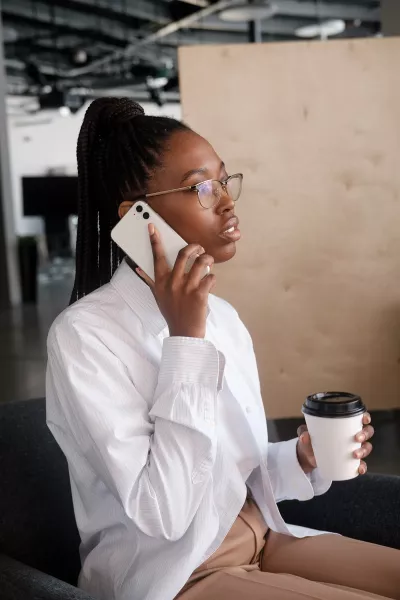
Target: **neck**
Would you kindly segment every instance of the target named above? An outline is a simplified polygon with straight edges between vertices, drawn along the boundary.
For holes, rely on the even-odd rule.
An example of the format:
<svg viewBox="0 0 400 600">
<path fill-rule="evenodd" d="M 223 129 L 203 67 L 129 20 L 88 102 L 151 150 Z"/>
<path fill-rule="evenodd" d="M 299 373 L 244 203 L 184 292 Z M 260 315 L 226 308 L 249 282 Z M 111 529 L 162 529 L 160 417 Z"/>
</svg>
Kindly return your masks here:
<svg viewBox="0 0 400 600">
<path fill-rule="evenodd" d="M 146 281 L 138 274 L 136 270 L 138 267 L 138 265 L 132 260 L 128 257 L 126 257 L 126 261 L 128 265 L 136 276 L 140 278 L 146 285 L 148 285 Z"/>
</svg>

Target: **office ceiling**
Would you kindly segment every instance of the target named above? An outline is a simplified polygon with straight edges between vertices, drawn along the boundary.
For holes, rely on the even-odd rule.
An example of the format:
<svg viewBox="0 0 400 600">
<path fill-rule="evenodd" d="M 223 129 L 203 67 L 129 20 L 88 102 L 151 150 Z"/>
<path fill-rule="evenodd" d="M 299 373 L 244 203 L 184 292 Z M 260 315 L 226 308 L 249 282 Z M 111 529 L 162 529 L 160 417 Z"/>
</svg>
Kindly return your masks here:
<svg viewBox="0 0 400 600">
<path fill-rule="evenodd" d="M 196 44 L 245 43 L 249 41 L 248 22 L 226 22 L 219 17 L 220 10 L 232 5 L 247 4 L 242 0 L 2 0 L 3 33 L 9 92 L 15 94 L 37 94 L 46 86 L 60 89 L 103 90 L 119 88 L 144 89 L 150 80 L 156 86 L 167 80 L 167 91 L 177 90 L 176 51 L 179 45 Z M 272 0 L 275 10 L 273 17 L 262 21 L 262 38 L 264 42 L 297 39 L 295 32 L 299 27 L 333 19 L 344 19 L 347 29 L 338 37 L 361 37 L 378 35 L 380 30 L 379 1 L 368 0 Z"/>
</svg>

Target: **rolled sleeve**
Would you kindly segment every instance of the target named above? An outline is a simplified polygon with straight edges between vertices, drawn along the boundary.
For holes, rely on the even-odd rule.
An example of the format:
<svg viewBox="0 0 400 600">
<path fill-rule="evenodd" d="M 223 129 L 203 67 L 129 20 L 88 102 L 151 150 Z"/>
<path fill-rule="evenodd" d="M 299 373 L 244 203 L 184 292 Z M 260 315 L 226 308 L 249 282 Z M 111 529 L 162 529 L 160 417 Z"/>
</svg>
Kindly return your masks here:
<svg viewBox="0 0 400 600">
<path fill-rule="evenodd" d="M 208 386 L 216 391 L 220 391 L 224 366 L 224 361 L 223 356 L 215 347 L 212 343 L 206 340 L 197 338 L 175 337 L 169 337 L 164 340 L 163 346 L 161 366 L 159 376 L 159 381 L 161 385 L 166 382 L 168 384 L 172 381 L 182 383 L 192 383 Z"/>
<path fill-rule="evenodd" d="M 225 363 L 225 358 L 215 347 L 211 342 L 201 339 L 177 337 L 171 337 L 164 340 L 161 365 L 155 397 L 155 402 L 150 413 L 150 418 L 161 418 L 194 429 L 201 432 L 209 437 L 214 435 L 216 420 L 218 394 L 222 387 Z"/>
<path fill-rule="evenodd" d="M 317 469 L 310 475 L 306 475 L 300 465 L 297 456 L 297 438 L 289 441 L 274 443 L 270 443 L 268 451 L 268 470 L 276 501 L 280 502 L 284 500 L 297 500 L 304 501 L 312 499 L 316 495 L 320 495 L 326 492 L 330 487 L 332 482 L 326 480 L 321 477 Z"/>
</svg>

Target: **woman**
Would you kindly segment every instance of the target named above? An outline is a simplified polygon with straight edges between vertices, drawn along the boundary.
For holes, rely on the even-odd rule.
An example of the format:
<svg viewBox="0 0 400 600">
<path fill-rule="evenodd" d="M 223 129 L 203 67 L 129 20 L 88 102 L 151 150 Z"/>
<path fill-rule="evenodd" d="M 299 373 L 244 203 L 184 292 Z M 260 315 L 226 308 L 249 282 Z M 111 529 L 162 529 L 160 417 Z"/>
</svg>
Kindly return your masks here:
<svg viewBox="0 0 400 600">
<path fill-rule="evenodd" d="M 276 502 L 286 498 L 305 500 L 324 492 L 331 486 L 318 475 L 308 433 L 302 431 L 299 440 L 269 445 L 252 341 L 234 309 L 210 293 L 216 279 L 212 273 L 203 279 L 204 267 L 233 258 L 240 235 L 233 207 L 240 191 L 240 175 L 229 178 L 225 165 L 208 142 L 177 120 L 145 116 L 141 106 L 127 99 L 100 99 L 93 102 L 86 113 L 78 141 L 78 162 L 80 191 L 75 283 L 71 306 L 54 322 L 48 338 L 47 414 L 49 427 L 68 459 L 75 513 L 82 541 L 80 586 L 101 600 L 180 600 L 296 598 L 312 597 L 348 600 L 373 595 L 400 599 L 399 555 L 398 551 L 298 529 L 296 538 L 281 518 Z M 144 199 L 190 244 L 180 254 L 172 271 L 167 266 L 159 233 L 149 226 L 155 264 L 155 284 L 128 261 L 123 261 L 110 239 L 110 230 L 139 198 Z M 366 415 L 361 457 L 369 455 L 373 430 Z M 197 258 L 188 274 L 184 268 L 190 256 Z"/>
</svg>

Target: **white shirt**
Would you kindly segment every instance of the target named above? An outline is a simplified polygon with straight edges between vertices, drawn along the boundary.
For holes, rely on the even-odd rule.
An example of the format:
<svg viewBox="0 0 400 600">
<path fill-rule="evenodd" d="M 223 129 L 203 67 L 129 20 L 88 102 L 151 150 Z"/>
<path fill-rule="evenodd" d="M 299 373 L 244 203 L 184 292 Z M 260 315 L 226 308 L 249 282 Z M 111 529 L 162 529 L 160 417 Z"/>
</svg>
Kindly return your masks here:
<svg viewBox="0 0 400 600">
<path fill-rule="evenodd" d="M 291 531 L 281 517 L 276 502 L 285 499 L 307 500 L 329 488 L 330 482 L 320 480 L 317 470 L 310 479 L 303 472 L 296 458 L 296 440 L 269 445 L 255 357 L 250 336 L 233 308 L 223 300 L 210 295 L 206 339 L 168 337 L 168 329 L 150 290 L 124 262 L 108 284 L 69 307 L 54 322 L 48 337 L 47 422 L 68 461 L 76 519 L 82 541 L 80 586 L 100 600 L 172 600 L 188 580 L 192 572 L 220 546 L 242 507 L 249 487 L 268 526 L 275 531 L 290 535 Z M 296 536 L 318 533 L 296 527 Z"/>
</svg>

